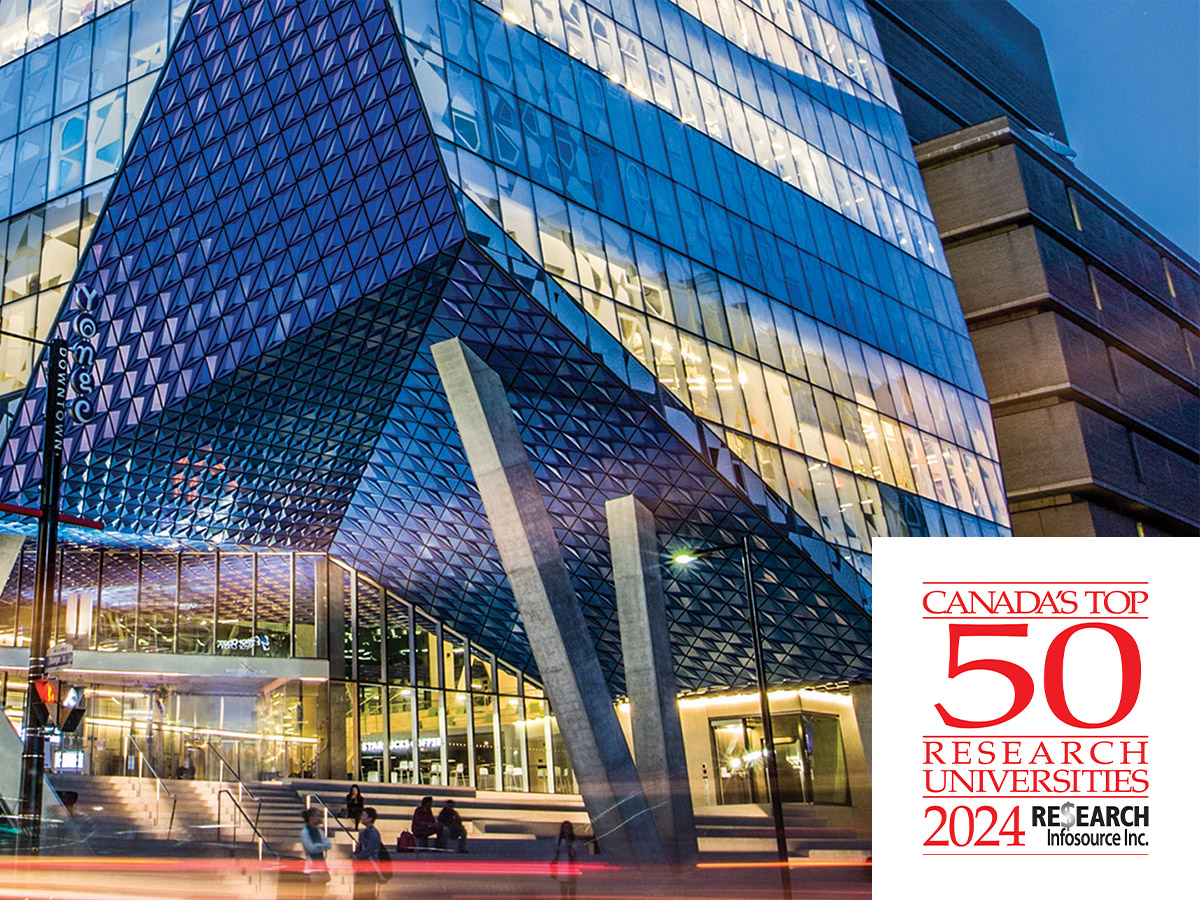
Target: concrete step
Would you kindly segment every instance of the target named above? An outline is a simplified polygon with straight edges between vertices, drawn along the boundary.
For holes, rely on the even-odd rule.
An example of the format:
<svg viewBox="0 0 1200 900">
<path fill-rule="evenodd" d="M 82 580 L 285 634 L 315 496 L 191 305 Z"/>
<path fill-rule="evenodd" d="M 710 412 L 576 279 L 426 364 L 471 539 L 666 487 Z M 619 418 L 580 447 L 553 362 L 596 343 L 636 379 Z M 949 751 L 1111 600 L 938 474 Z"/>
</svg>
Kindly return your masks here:
<svg viewBox="0 0 1200 900">
<path fill-rule="evenodd" d="M 698 826 L 697 833 L 699 837 L 726 838 L 748 837 L 774 839 L 775 832 L 773 826 Z M 858 837 L 858 833 L 854 828 L 784 827 L 787 838 L 838 839 L 853 839 Z"/>
</svg>

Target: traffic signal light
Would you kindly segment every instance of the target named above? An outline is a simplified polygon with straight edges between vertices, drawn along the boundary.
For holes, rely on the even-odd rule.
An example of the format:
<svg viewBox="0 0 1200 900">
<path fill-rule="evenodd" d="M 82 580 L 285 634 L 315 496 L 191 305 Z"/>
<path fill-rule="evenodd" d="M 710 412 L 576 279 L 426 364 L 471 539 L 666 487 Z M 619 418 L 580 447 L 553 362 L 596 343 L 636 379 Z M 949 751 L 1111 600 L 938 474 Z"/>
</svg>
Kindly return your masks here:
<svg viewBox="0 0 1200 900">
<path fill-rule="evenodd" d="M 84 687 L 80 685 L 73 685 L 61 693 L 58 709 L 58 727 L 64 733 L 76 731 L 86 712 L 86 707 L 84 703 Z"/>
<path fill-rule="evenodd" d="M 76 730 L 87 712 L 84 702 L 85 688 L 81 685 L 62 686 L 57 678 L 50 677 L 37 680 L 33 683 L 36 691 L 33 704 L 34 719 L 37 725 L 42 726 L 56 727 L 63 732 L 70 732 Z"/>
<path fill-rule="evenodd" d="M 35 687 L 41 701 L 49 707 L 58 703 L 58 679 L 54 678 L 43 678 L 35 681 Z"/>
<path fill-rule="evenodd" d="M 35 692 L 31 699 L 32 724 L 39 727 L 43 727 L 54 724 L 57 720 L 59 687 L 57 678 L 45 678 L 34 681 Z"/>
</svg>

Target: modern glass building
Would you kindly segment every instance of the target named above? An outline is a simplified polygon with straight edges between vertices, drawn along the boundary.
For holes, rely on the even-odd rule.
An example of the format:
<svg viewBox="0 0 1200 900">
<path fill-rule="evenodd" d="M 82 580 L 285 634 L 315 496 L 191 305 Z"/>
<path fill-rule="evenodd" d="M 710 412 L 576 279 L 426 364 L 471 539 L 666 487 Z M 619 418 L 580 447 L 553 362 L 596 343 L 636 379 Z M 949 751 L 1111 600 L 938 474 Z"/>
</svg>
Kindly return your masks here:
<svg viewBox="0 0 1200 900">
<path fill-rule="evenodd" d="M 66 444 L 65 510 L 105 520 L 101 538 L 71 531 L 63 573 L 88 570 L 74 616 L 97 653 L 120 653 L 119 671 L 145 671 L 144 657 L 194 658 L 233 679 L 226 656 L 301 685 L 321 683 L 312 766 L 323 773 L 364 772 L 377 748 L 383 776 L 516 780 L 505 786 L 553 790 L 571 782 L 559 759 L 532 655 L 428 347 L 457 336 L 502 378 L 611 687 L 624 691 L 603 508 L 606 499 L 635 493 L 658 520 L 679 687 L 700 692 L 752 682 L 737 560 L 710 560 L 696 571 L 671 568 L 668 551 L 753 538 L 771 679 L 794 687 L 870 680 L 869 549 L 875 535 L 1006 535 L 1007 517 L 985 392 L 873 26 L 862 4 L 848 0 L 541 0 L 424 2 L 359 0 L 28 5 L 20 0 L 0 23 L 0 215 L 6 216 L 3 328 L 41 337 L 58 332 L 96 350 Z M 0 500 L 36 503 L 45 381 L 30 350 L 6 340 L 1 389 L 10 397 L 0 461 Z M 542 762 L 505 764 L 507 698 L 518 701 L 524 751 Z M 8 578 L 1 630 L 20 648 L 22 585 Z M 796 749 L 832 732 L 810 709 L 795 715 Z M 744 744 L 755 725 L 737 717 Z M 79 325 L 93 305 L 97 329 Z"/>
</svg>

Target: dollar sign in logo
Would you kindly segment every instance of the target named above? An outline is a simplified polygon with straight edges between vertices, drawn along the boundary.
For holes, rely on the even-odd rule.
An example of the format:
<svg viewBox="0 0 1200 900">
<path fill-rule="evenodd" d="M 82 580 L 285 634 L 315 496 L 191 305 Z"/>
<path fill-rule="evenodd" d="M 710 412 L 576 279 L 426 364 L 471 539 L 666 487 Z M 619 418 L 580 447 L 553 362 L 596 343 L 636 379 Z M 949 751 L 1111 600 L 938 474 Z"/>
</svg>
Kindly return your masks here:
<svg viewBox="0 0 1200 900">
<path fill-rule="evenodd" d="M 1061 805 L 1060 810 L 1063 817 L 1062 826 L 1064 830 L 1069 829 L 1076 824 L 1076 819 L 1072 810 L 1074 804 L 1070 802 L 1066 802 Z"/>
</svg>

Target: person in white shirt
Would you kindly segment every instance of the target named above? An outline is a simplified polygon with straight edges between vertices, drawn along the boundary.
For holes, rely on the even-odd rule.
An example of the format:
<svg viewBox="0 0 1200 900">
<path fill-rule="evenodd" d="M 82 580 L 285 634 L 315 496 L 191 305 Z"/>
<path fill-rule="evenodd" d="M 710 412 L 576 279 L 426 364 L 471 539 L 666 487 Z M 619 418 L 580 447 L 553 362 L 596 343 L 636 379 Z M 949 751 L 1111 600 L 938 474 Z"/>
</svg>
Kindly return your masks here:
<svg viewBox="0 0 1200 900">
<path fill-rule="evenodd" d="M 323 900 L 330 878 L 326 855 L 333 846 L 318 823 L 318 813 L 316 809 L 309 808 L 304 811 L 304 824 L 300 834 L 300 840 L 305 856 L 303 895 L 304 900 Z"/>
</svg>

